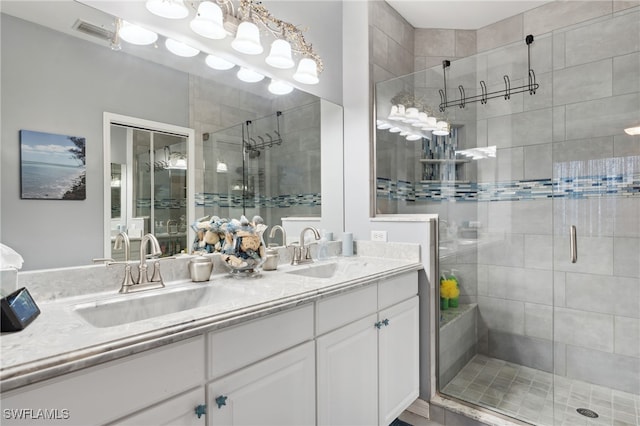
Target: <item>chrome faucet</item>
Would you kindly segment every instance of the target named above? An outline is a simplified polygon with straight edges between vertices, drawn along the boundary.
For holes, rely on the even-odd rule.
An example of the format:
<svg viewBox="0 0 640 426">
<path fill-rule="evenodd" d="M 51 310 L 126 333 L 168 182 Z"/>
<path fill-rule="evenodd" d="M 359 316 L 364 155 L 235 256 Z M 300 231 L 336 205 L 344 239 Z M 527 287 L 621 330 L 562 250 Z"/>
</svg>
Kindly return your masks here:
<svg viewBox="0 0 640 426">
<path fill-rule="evenodd" d="M 276 225 L 272 227 L 272 228 L 269 235 L 269 239 L 273 239 L 277 230 L 280 230 L 282 234 L 282 247 L 286 246 L 286 233 L 283 227 L 279 225 Z"/>
<path fill-rule="evenodd" d="M 301 232 L 300 236 L 299 245 L 298 247 L 294 246 L 293 249 L 293 254 L 291 264 L 294 265 L 309 263 L 313 262 L 310 253 L 310 248 L 306 246 L 304 240 L 304 236 L 307 231 L 312 231 L 316 240 L 320 240 L 320 235 L 319 231 L 315 228 L 311 227 L 305 227 Z"/>
<path fill-rule="evenodd" d="M 160 264 L 158 259 L 156 258 L 154 262 L 154 269 L 151 279 L 148 275 L 148 267 L 146 261 L 147 257 L 156 257 L 162 254 L 158 240 L 153 234 L 148 233 L 142 237 L 140 245 L 140 262 L 138 268 L 138 277 L 137 281 L 131 280 L 131 283 L 127 284 L 123 283 L 119 293 L 127 293 L 142 290 L 165 287 L 160 273 Z M 151 252 L 147 255 L 147 248 L 150 242 L 151 244 Z"/>
<path fill-rule="evenodd" d="M 124 245 L 125 265 L 125 270 L 123 279 L 121 287 L 119 291 L 121 293 L 126 293 L 128 288 L 135 283 L 132 276 L 131 266 L 128 262 L 130 261 L 130 240 L 126 232 L 120 232 L 116 237 L 114 243 L 114 250 L 122 249 L 123 244 Z"/>
</svg>

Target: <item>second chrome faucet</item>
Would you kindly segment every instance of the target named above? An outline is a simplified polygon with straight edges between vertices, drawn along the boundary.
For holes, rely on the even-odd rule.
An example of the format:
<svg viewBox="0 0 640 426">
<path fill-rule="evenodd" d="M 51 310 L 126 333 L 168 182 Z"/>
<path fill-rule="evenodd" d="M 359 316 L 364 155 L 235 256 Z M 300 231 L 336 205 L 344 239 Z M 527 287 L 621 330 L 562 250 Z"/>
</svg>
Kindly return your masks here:
<svg viewBox="0 0 640 426">
<path fill-rule="evenodd" d="M 292 258 L 291 265 L 298 265 L 313 262 L 310 252 L 310 248 L 305 245 L 305 235 L 307 231 L 311 231 L 313 233 L 315 240 L 320 240 L 320 235 L 319 231 L 315 228 L 311 227 L 305 227 L 301 232 L 299 242 L 299 246 L 293 246 L 293 254 Z"/>
<path fill-rule="evenodd" d="M 142 290 L 165 287 L 160 272 L 160 264 L 157 256 L 162 254 L 158 240 L 153 234 L 148 233 L 143 236 L 140 243 L 140 262 L 138 266 L 138 274 L 137 279 L 134 279 L 130 264 L 126 263 L 125 274 L 119 293 L 127 293 Z M 129 261 L 130 242 L 126 233 L 119 233 L 113 245 L 115 249 L 119 249 L 124 242 L 125 260 Z M 155 258 L 152 277 L 150 279 L 148 273 L 147 257 Z M 150 243 L 151 251 L 147 254 L 147 249 Z"/>
</svg>

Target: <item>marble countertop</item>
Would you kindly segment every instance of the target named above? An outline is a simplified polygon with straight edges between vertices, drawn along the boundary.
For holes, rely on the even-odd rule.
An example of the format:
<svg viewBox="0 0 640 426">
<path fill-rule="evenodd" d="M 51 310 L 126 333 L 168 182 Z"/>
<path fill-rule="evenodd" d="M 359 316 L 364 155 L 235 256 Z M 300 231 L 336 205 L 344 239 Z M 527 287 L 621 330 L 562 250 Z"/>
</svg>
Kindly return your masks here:
<svg viewBox="0 0 640 426">
<path fill-rule="evenodd" d="M 101 363 L 192 337 L 207 332 L 290 308 L 364 285 L 380 279 L 423 268 L 419 258 L 419 248 L 409 246 L 410 256 L 386 256 L 394 250 L 384 249 L 374 251 L 379 257 L 362 254 L 351 257 L 334 257 L 311 265 L 295 266 L 281 264 L 276 271 L 263 271 L 256 277 L 238 279 L 224 273 L 214 274 L 209 282 L 197 283 L 184 279 L 167 282 L 164 288 L 123 295 L 117 294 L 117 286 L 113 290 L 55 298 L 38 302 L 41 312 L 38 318 L 23 331 L 14 333 L 3 333 L 0 340 L 0 390 L 5 391 Z M 222 294 L 219 299 L 195 308 L 187 307 L 177 312 L 161 315 L 113 326 L 93 326 L 78 313 L 78 308 L 116 301 L 123 298 L 138 298 L 165 292 L 188 290 L 194 287 L 210 287 L 213 294 Z M 319 278 L 289 273 L 293 270 L 319 266 L 326 263 L 336 263 L 336 271 L 330 278 Z"/>
</svg>

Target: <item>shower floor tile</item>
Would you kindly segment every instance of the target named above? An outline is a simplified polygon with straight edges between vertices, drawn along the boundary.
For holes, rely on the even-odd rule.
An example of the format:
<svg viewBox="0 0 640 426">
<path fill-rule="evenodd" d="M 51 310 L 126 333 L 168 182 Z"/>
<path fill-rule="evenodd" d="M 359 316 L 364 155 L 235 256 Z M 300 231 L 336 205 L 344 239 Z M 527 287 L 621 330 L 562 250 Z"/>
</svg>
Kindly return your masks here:
<svg viewBox="0 0 640 426">
<path fill-rule="evenodd" d="M 640 426 L 640 396 L 559 376 L 482 355 L 477 355 L 443 388 L 443 393 L 482 406 L 535 425 L 546 426 Z M 600 417 L 593 419 L 582 416 L 576 412 L 576 408 L 586 408 L 596 412 Z"/>
</svg>

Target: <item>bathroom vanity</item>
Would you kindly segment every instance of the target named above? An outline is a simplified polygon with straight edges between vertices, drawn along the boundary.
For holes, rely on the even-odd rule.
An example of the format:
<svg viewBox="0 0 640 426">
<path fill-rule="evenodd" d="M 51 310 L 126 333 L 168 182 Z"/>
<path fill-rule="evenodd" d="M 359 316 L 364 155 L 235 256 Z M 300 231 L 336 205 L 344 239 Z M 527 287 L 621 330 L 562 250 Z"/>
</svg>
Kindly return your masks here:
<svg viewBox="0 0 640 426">
<path fill-rule="evenodd" d="M 3 424 L 31 424 L 36 419 L 47 419 L 47 424 L 197 424 L 201 425 L 238 424 L 372 424 L 387 425 L 418 397 L 418 270 L 422 269 L 418 245 L 399 244 L 379 257 L 381 244 L 360 243 L 357 256 L 332 258 L 304 266 L 279 265 L 276 271 L 265 271 L 257 278 L 235 279 L 218 270 L 207 283 L 193 283 L 185 279 L 166 280 L 166 288 L 118 296 L 118 281 L 108 291 L 39 300 L 42 315 L 23 332 L 2 335 L 2 392 Z M 168 276 L 179 276 L 190 256 L 162 262 Z"/>
</svg>

